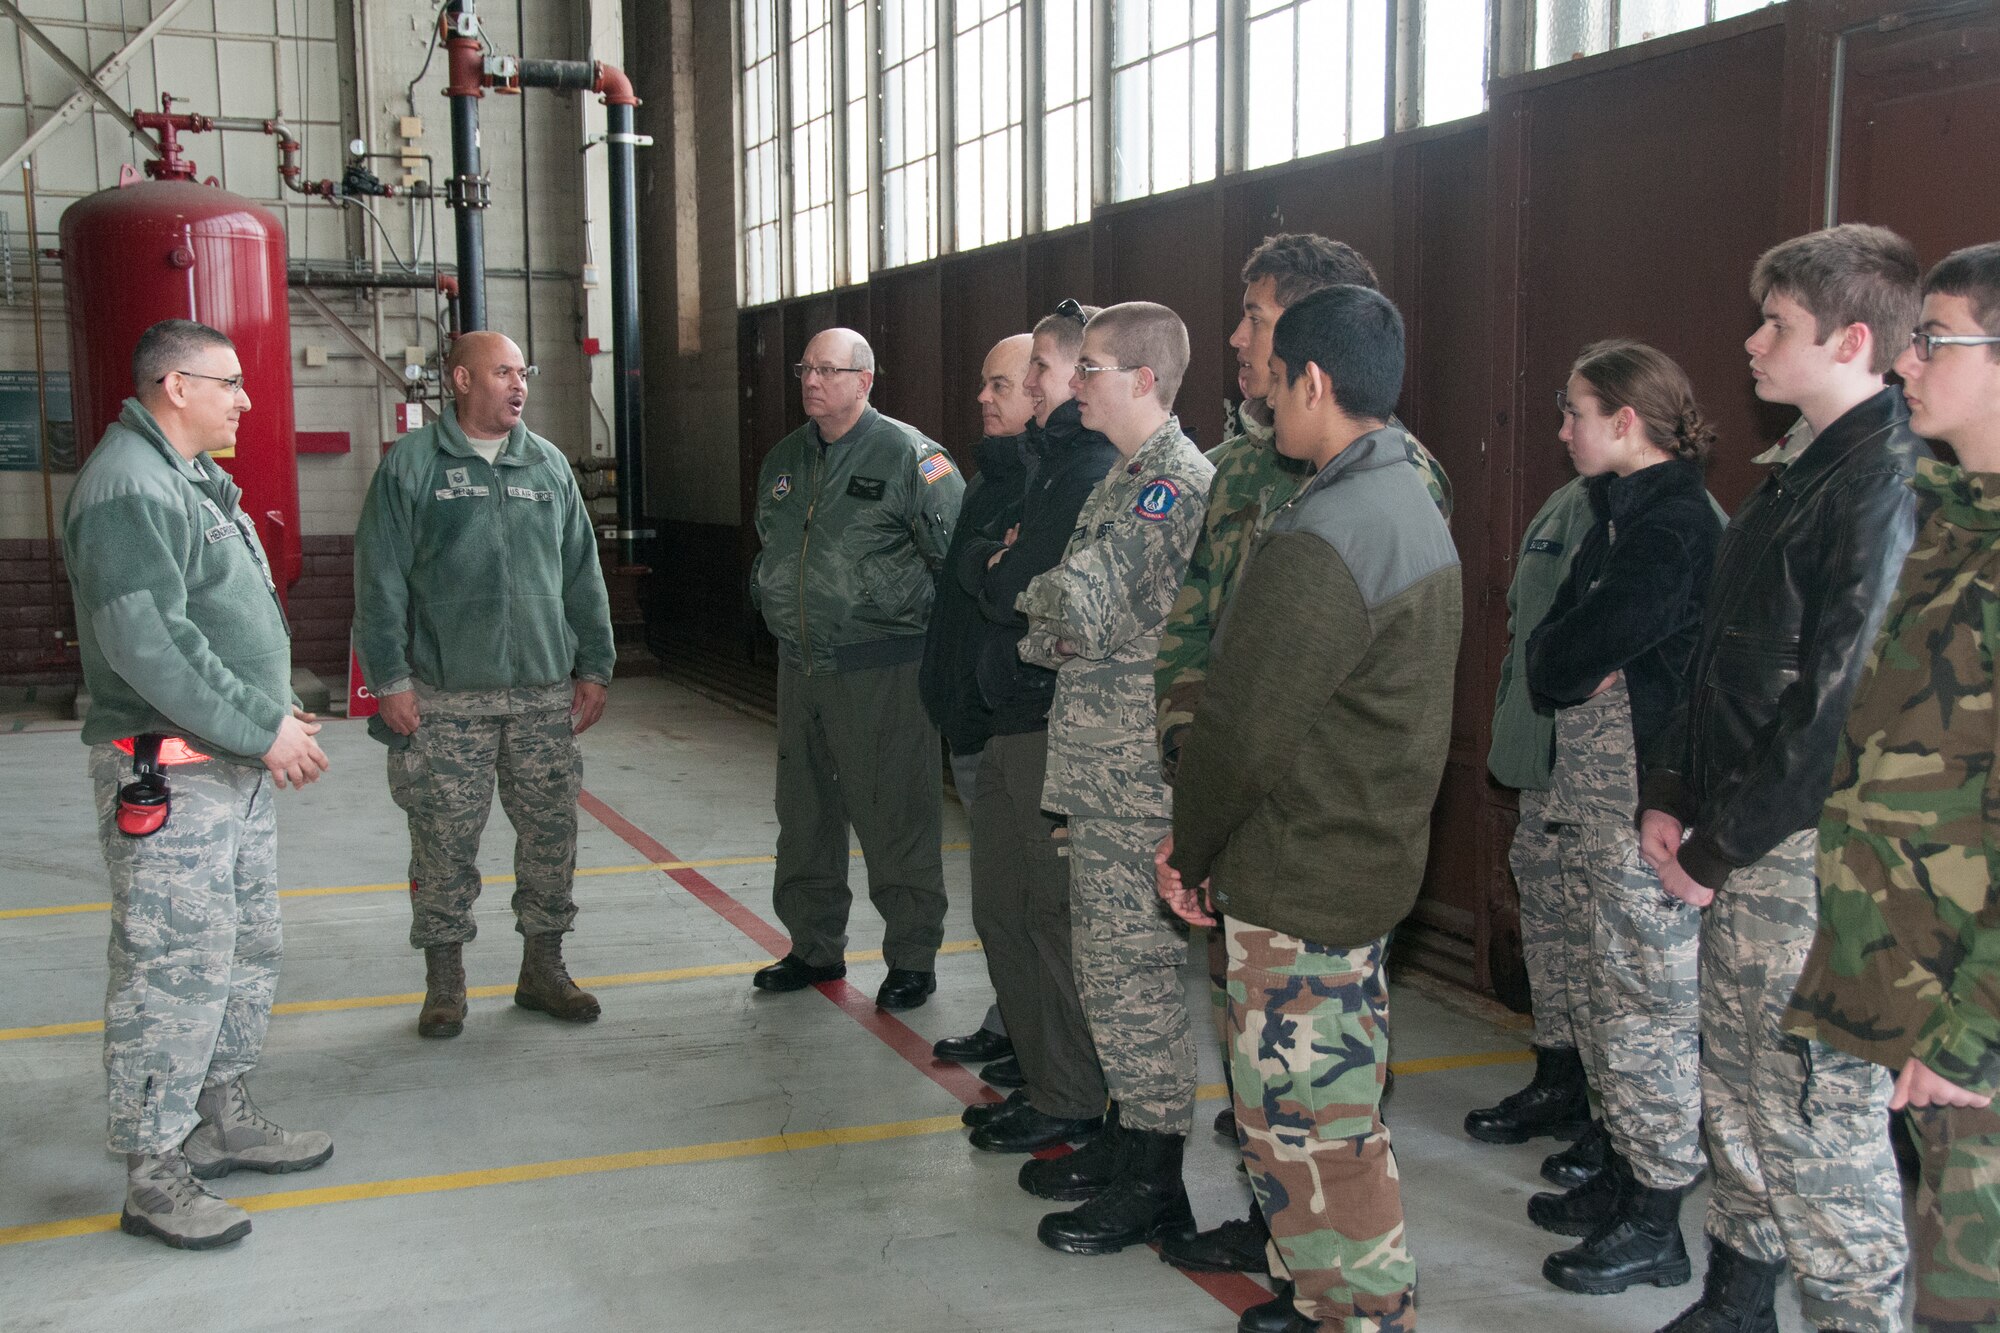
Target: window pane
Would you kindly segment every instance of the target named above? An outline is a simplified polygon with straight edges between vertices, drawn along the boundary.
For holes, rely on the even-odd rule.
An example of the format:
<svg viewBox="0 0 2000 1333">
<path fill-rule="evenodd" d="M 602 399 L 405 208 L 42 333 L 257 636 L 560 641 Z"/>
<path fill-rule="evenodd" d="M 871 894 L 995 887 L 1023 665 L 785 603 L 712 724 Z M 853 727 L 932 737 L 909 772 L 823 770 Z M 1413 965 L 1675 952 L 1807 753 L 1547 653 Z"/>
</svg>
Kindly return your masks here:
<svg viewBox="0 0 2000 1333">
<path fill-rule="evenodd" d="M 1535 47 L 1537 67 L 1564 62 L 1578 56 L 1592 54 L 1608 49 L 1608 21 L 1610 0 L 1538 0 Z"/>
<path fill-rule="evenodd" d="M 1114 74 L 1114 198 L 1121 200 L 1137 197 L 1150 191 L 1151 185 L 1147 154 L 1149 150 L 1148 103 L 1148 66 L 1141 64 Z"/>
<path fill-rule="evenodd" d="M 1351 54 L 1348 38 L 1348 17 L 1345 4 L 1310 3 L 1299 10 L 1299 51 L 1316 53 L 1309 68 L 1302 64 L 1298 101 L 1298 154 L 1309 154 L 1333 150 L 1349 143 L 1348 91 Z"/>
<path fill-rule="evenodd" d="M 1724 18 L 1733 17 L 1752 12 L 1779 2 L 1779 0 L 1715 0 L 1714 9 L 1714 17 L 1719 20 Z"/>
<path fill-rule="evenodd" d="M 1186 43 L 1193 36 L 1190 25 L 1190 10 L 1200 0 L 1153 0 L 1150 49 L 1155 52 Z"/>
<path fill-rule="evenodd" d="M 1620 45 L 1646 40 L 1701 25 L 1706 17 L 1704 0 L 1623 0 L 1619 10 L 1619 29 L 1617 40 Z"/>
<path fill-rule="evenodd" d="M 1388 0 L 1354 0 L 1351 116 L 1348 143 L 1361 143 L 1381 138 L 1386 133 L 1388 41 Z"/>
<path fill-rule="evenodd" d="M 1152 187 L 1155 192 L 1174 189 L 1189 183 L 1190 132 L 1189 117 L 1189 50 L 1183 47 L 1155 57 L 1152 63 L 1151 107 L 1152 151 Z"/>
<path fill-rule="evenodd" d="M 1074 196 L 1075 190 L 1074 174 L 1077 170 L 1072 133 L 1073 108 L 1066 107 L 1049 114 L 1044 121 L 1043 141 L 1044 147 L 1044 227 L 1054 229 L 1070 225 L 1076 221 Z"/>
<path fill-rule="evenodd" d="M 1043 70 L 1045 104 L 1050 107 L 1062 106 L 1073 100 L 1077 94 L 1074 63 L 1078 41 L 1076 0 L 1047 0 L 1043 12 L 1044 31 Z M 1082 44 L 1088 46 L 1087 37 Z"/>
<path fill-rule="evenodd" d="M 1193 49 L 1191 72 L 1191 150 L 1190 179 L 1197 182 L 1213 179 L 1217 168 L 1217 144 L 1216 107 L 1218 91 L 1218 51 L 1216 39 L 1211 36 L 1197 42 Z"/>
<path fill-rule="evenodd" d="M 1247 141 L 1247 166 L 1254 168 L 1288 160 L 1293 154 L 1294 78 L 1293 62 L 1296 50 L 1293 12 L 1288 9 L 1251 22 L 1248 29 L 1246 85 L 1248 98 Z M 1319 61 L 1335 54 L 1314 46 Z M 1316 68 L 1316 76 L 1328 72 Z M 1308 79 L 1308 85 L 1324 80 Z"/>
<path fill-rule="evenodd" d="M 1142 57 L 1150 50 L 1149 28 L 1150 24 L 1148 0 L 1114 0 L 1112 19 L 1113 65 L 1123 65 Z M 1167 4 L 1177 3 L 1181 0 L 1161 0 Z M 1079 18 L 1088 11 L 1079 10 Z"/>
<path fill-rule="evenodd" d="M 1484 108 L 1485 52 L 1489 15 L 1484 0 L 1424 0 L 1423 23 L 1423 65 L 1421 123 L 1436 124 L 1476 114 Z"/>
</svg>

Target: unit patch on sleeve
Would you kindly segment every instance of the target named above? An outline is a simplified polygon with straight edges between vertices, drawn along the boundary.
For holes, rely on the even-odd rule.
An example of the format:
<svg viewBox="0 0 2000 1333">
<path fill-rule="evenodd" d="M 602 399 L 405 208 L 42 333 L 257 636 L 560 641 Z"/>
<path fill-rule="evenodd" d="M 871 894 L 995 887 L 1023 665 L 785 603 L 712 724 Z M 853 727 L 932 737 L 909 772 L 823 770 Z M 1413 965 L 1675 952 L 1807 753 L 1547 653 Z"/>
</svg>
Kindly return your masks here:
<svg viewBox="0 0 2000 1333">
<path fill-rule="evenodd" d="M 1159 478 L 1149 483 L 1143 488 L 1132 512 L 1141 519 L 1154 522 L 1166 520 L 1180 497 L 1180 487 L 1169 478 Z"/>
<path fill-rule="evenodd" d="M 1533 554 L 1560 555 L 1564 548 L 1564 543 L 1546 538 L 1539 538 L 1529 542 L 1526 547 L 1526 553 Z"/>
<path fill-rule="evenodd" d="M 850 497 L 872 501 L 879 501 L 884 497 L 886 484 L 883 479 L 856 476 L 850 479 L 846 493 Z"/>
<path fill-rule="evenodd" d="M 923 459 L 919 465 L 920 474 L 927 484 L 933 484 L 952 474 L 954 470 L 947 456 L 942 453 L 935 453 Z"/>
<path fill-rule="evenodd" d="M 782 501 L 789 495 L 792 489 L 792 478 L 790 473 L 786 472 L 778 475 L 770 491 L 771 498 L 775 501 Z"/>
</svg>

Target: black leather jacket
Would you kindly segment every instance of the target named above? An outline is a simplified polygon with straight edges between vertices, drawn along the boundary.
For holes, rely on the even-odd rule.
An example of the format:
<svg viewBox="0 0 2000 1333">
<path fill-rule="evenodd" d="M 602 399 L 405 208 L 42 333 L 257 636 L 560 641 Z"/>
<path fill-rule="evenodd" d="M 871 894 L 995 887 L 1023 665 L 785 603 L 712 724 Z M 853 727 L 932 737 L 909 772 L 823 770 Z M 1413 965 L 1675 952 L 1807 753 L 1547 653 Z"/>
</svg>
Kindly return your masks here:
<svg viewBox="0 0 2000 1333">
<path fill-rule="evenodd" d="M 1652 767 L 1643 778 L 1641 807 L 1674 815 L 1692 830 L 1680 853 L 1681 865 L 1696 882 L 1718 889 L 1731 872 L 1756 861 L 1794 832 L 1815 826 L 1830 787 L 1832 764 L 1854 690 L 1914 534 L 1915 495 L 1907 483 L 1929 447 L 1912 431 L 1900 389 L 1891 386 L 1855 407 L 1826 428 L 1793 464 L 1776 466 L 1730 522 L 1719 549 L 1688 700 L 1674 715 L 1660 753 L 1681 758 Z"/>
</svg>

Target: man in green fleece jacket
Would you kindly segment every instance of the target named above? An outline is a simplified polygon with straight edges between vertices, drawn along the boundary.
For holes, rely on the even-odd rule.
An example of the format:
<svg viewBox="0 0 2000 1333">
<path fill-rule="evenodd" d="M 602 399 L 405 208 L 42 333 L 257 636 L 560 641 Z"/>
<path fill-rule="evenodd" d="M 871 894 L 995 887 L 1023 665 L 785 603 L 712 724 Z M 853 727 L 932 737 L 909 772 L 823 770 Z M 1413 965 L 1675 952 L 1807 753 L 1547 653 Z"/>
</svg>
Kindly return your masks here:
<svg viewBox="0 0 2000 1333">
<path fill-rule="evenodd" d="M 263 548 L 238 502 L 240 490 L 206 454 L 235 447 L 239 418 L 251 408 L 237 354 L 224 334 L 192 321 L 170 320 L 147 329 L 133 353 L 137 399 L 129 399 L 80 473 L 65 512 L 63 546 L 77 614 L 84 680 L 91 701 L 83 731 L 113 901 L 104 1041 L 112 1151 L 126 1156 L 129 1183 L 120 1227 L 178 1248 L 203 1249 L 234 1242 L 252 1229 L 248 1214 L 209 1193 L 199 1181 L 240 1169 L 284 1173 L 318 1166 L 333 1153 L 327 1134 L 286 1132 L 258 1114 L 244 1086 L 267 1029 L 281 952 L 272 786 L 304 786 L 328 767 L 312 717 L 297 709 L 290 682 L 289 632 Z M 165 823 L 151 833 L 126 834 L 119 828 L 120 787 L 133 780 L 140 756 L 156 749 L 171 791 Z"/>
<path fill-rule="evenodd" d="M 422 1037 L 449 1038 L 461 1032 L 467 1009 L 462 949 L 477 933 L 471 909 L 481 889 L 475 858 L 495 787 L 516 833 L 514 909 L 525 949 L 514 1003 L 572 1023 L 594 1021 L 601 1011 L 595 997 L 575 986 L 562 962 L 561 941 L 577 914 L 572 892 L 583 759 L 575 737 L 600 719 L 616 656 L 590 515 L 564 454 L 522 424 L 529 371 L 519 347 L 501 334 L 484 330 L 459 337 L 445 370 L 455 398 L 439 420 L 404 436 L 384 459 L 372 483 L 356 537 L 356 647 L 367 683 L 382 701 L 370 732 L 387 743 L 391 795 L 409 817 L 414 947 L 425 950 L 428 983 L 417 1029 Z"/>
<path fill-rule="evenodd" d="M 1310 295 L 1287 309 L 1274 330 L 1272 403 L 1277 449 L 1314 465 L 1315 477 L 1273 517 L 1242 575 L 1217 635 L 1208 682 L 1185 741 L 1175 790 L 1173 848 L 1159 891 L 1178 916 L 1213 928 L 1218 911 L 1227 944 L 1232 1084 L 1243 1156 L 1290 1284 L 1243 1316 L 1243 1330 L 1412 1329 L 1415 1270 L 1404 1229 L 1389 1133 L 1378 1112 L 1388 1047 L 1386 994 L 1379 977 L 1387 934 L 1413 907 L 1425 868 L 1429 823 L 1449 744 L 1452 678 L 1461 625 L 1461 571 L 1449 531 L 1389 421 L 1404 369 L 1402 318 L 1386 297 L 1348 284 Z"/>
</svg>

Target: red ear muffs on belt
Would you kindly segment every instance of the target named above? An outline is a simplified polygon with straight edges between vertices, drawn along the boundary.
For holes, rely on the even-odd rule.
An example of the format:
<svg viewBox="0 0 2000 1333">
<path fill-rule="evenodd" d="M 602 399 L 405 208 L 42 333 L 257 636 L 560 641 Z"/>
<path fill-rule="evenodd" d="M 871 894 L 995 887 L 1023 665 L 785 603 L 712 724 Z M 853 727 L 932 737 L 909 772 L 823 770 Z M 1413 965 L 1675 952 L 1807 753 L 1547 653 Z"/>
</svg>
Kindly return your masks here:
<svg viewBox="0 0 2000 1333">
<path fill-rule="evenodd" d="M 120 788 L 115 819 L 120 833 L 132 837 L 146 837 L 164 827 L 170 815 L 170 790 L 160 756 L 163 741 L 171 739 L 186 749 L 184 742 L 155 733 L 136 736 L 127 741 L 114 742 L 118 748 L 133 753 L 134 780 Z"/>
</svg>

